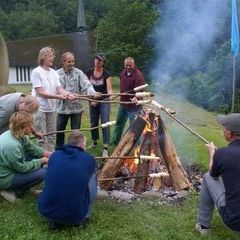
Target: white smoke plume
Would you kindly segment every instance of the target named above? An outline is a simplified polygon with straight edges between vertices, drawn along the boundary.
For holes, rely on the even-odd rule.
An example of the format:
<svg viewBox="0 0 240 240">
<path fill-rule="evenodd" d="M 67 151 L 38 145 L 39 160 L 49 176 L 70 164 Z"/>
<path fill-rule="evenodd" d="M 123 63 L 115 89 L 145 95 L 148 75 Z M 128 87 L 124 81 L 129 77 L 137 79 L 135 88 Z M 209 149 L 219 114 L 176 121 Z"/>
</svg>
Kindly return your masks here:
<svg viewBox="0 0 240 240">
<path fill-rule="evenodd" d="M 151 78 L 158 82 L 160 85 L 168 84 L 172 77 L 180 73 L 185 74 L 191 71 L 201 68 L 206 55 L 209 54 L 209 51 L 214 51 L 218 37 L 224 32 L 229 31 L 229 37 L 230 35 L 230 24 L 229 26 L 229 30 L 226 30 L 226 21 L 230 23 L 231 1 L 225 0 L 165 0 L 163 5 L 160 10 L 160 18 L 154 30 L 154 45 L 158 52 L 151 73 Z"/>
</svg>

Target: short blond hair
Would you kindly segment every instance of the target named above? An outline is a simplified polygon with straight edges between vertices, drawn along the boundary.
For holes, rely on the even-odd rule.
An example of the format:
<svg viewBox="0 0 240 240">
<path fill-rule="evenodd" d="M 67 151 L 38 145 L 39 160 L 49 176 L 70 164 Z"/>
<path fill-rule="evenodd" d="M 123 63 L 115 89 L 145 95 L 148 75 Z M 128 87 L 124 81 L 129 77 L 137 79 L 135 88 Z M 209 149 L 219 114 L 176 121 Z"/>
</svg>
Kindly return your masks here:
<svg viewBox="0 0 240 240">
<path fill-rule="evenodd" d="M 19 111 L 12 114 L 10 119 L 10 123 L 9 127 L 13 135 L 14 136 L 18 139 L 24 136 L 25 135 L 24 131 L 26 128 L 27 127 L 32 126 L 33 118 L 31 114 L 26 112 L 27 111 Z"/>
<path fill-rule="evenodd" d="M 26 95 L 28 96 L 25 96 L 24 106 L 24 110 L 29 113 L 33 113 L 37 111 L 39 107 L 39 103 L 36 97 L 35 97 L 31 95 Z"/>
<path fill-rule="evenodd" d="M 37 60 L 39 65 L 41 66 L 43 65 L 43 61 L 46 55 L 51 54 L 53 54 L 55 57 L 55 50 L 53 48 L 49 47 L 46 47 L 42 48 L 39 52 L 38 56 L 38 60 Z"/>
</svg>

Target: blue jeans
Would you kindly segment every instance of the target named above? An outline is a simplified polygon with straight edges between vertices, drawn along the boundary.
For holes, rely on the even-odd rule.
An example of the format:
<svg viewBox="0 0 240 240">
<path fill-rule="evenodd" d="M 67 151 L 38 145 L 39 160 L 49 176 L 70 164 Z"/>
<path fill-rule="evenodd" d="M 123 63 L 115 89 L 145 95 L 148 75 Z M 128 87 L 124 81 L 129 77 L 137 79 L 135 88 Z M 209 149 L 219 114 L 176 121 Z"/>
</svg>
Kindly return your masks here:
<svg viewBox="0 0 240 240">
<path fill-rule="evenodd" d="M 65 130 L 69 119 L 70 117 L 71 123 L 71 129 L 79 129 L 81 125 L 81 113 L 79 114 L 58 114 L 57 117 L 57 131 L 64 130 Z M 64 144 L 65 140 L 65 134 L 63 133 L 57 133 L 56 138 L 56 146 L 58 147 Z"/>
<path fill-rule="evenodd" d="M 90 202 L 88 210 L 86 217 L 86 218 L 90 218 L 92 210 L 93 204 L 96 198 L 97 194 L 97 178 L 95 172 L 91 177 L 89 181 L 88 187 L 89 187 L 90 198 Z"/>
<path fill-rule="evenodd" d="M 7 189 L 14 191 L 18 193 L 21 193 L 26 191 L 32 187 L 40 183 L 44 180 L 46 173 L 47 168 L 40 168 L 40 169 L 30 172 L 23 174 L 16 174 L 12 182 L 10 187 Z"/>
<path fill-rule="evenodd" d="M 139 111 L 139 109 L 135 110 L 128 110 L 124 108 L 120 105 L 119 109 L 118 110 L 117 116 L 116 123 L 113 136 L 111 142 L 111 144 L 116 145 L 118 144 L 121 138 L 125 125 L 127 121 L 127 119 L 129 119 L 129 123 L 131 124 L 135 118 L 136 115 Z"/>
<path fill-rule="evenodd" d="M 211 177 L 209 173 L 206 173 L 203 177 L 201 188 L 199 206 L 197 219 L 198 223 L 207 227 L 210 227 L 210 225 L 214 209 L 215 204 L 217 208 L 219 210 L 221 209 L 220 208 L 225 206 L 225 188 L 221 178 L 215 179 Z"/>
<path fill-rule="evenodd" d="M 95 127 L 99 125 L 99 117 L 101 120 L 101 124 L 108 122 L 110 118 L 110 104 L 108 103 L 101 103 L 96 106 L 94 106 L 90 105 L 90 113 L 91 127 Z M 110 131 L 109 127 L 102 129 L 103 143 L 104 144 L 109 144 L 110 140 Z M 92 140 L 96 142 L 99 138 L 99 133 L 98 129 L 95 129 L 91 131 Z"/>
</svg>

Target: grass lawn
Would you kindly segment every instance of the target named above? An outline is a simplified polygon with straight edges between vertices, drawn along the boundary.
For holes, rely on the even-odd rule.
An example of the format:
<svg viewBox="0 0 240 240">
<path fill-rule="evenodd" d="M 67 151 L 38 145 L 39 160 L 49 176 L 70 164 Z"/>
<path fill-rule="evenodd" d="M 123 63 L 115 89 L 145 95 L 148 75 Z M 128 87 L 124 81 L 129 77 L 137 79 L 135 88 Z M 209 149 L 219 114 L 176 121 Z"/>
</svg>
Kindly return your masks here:
<svg viewBox="0 0 240 240">
<path fill-rule="evenodd" d="M 48 230 L 47 223 L 44 219 L 39 216 L 37 211 L 36 198 L 28 192 L 21 201 L 12 204 L 0 198 L 0 240 L 14 239 L 25 240 L 46 239 L 50 240 L 55 239 L 62 240 L 66 239 L 99 240 L 161 240 L 171 239 L 182 240 L 194 239 L 231 240 L 240 239 L 240 235 L 236 235 L 224 227 L 218 214 L 214 213 L 212 234 L 207 237 L 201 237 L 194 229 L 196 218 L 196 211 L 198 199 L 198 193 L 192 191 L 186 201 L 173 205 L 161 204 L 155 201 L 141 199 L 132 203 L 120 203 L 113 200 L 97 200 L 93 212 L 91 223 L 85 229 L 79 228 L 71 228 L 65 229 L 59 232 L 52 232 Z M 205 138 L 216 143 L 217 146 L 221 146 L 226 145 L 221 136 L 221 129 L 215 121 L 216 114 L 207 112 L 179 99 L 156 93 L 155 100 L 162 104 L 177 111 L 176 117 L 181 120 L 199 133 Z M 181 159 L 185 165 L 195 163 L 203 169 L 206 169 L 207 165 L 208 155 L 203 142 L 189 132 L 167 116 L 161 113 L 165 123 L 171 135 Z M 89 127 L 89 121 L 86 104 L 86 112 L 83 114 L 82 127 Z M 115 120 L 117 105 L 112 105 L 111 120 Z M 98 147 L 92 154 L 96 156 L 101 156 L 101 146 Z M 20 91 L 29 92 L 29 86 L 24 86 L 16 88 Z M 114 85 L 117 85 L 117 79 L 114 79 Z M 85 133 L 89 137 L 89 132 Z"/>
</svg>

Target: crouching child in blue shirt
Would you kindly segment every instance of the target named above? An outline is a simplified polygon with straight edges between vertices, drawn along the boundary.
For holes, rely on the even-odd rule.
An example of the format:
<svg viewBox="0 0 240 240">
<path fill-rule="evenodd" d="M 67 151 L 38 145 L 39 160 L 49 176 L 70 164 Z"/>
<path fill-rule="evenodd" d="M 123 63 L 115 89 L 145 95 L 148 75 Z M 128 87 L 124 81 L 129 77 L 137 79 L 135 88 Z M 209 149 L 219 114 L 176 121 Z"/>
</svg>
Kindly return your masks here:
<svg viewBox="0 0 240 240">
<path fill-rule="evenodd" d="M 75 226 L 85 223 L 89 220 L 94 200 L 95 200 L 97 192 L 97 180 L 95 172 L 96 164 L 95 158 L 83 150 L 86 148 L 86 137 L 77 131 L 70 134 L 67 145 L 64 145 L 56 149 L 49 159 L 46 177 L 45 180 L 45 187 L 38 200 L 38 208 L 40 213 L 49 220 L 49 228 L 53 230 L 62 228 L 65 225 Z"/>
</svg>

